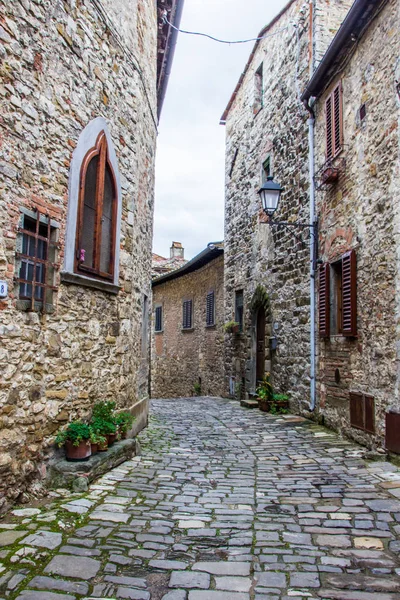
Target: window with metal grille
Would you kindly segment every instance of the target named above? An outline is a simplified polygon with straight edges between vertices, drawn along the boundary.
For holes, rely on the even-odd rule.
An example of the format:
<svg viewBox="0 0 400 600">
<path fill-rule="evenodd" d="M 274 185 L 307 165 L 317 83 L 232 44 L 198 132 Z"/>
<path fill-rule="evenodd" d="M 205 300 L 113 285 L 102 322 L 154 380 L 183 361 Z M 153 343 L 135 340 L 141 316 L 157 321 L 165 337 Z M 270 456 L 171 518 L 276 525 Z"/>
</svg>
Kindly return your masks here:
<svg viewBox="0 0 400 600">
<path fill-rule="evenodd" d="M 114 271 L 117 207 L 117 192 L 115 176 L 108 154 L 108 147 L 106 135 L 103 130 L 97 138 L 96 145 L 86 155 L 83 161 L 81 171 L 77 234 L 76 241 L 75 271 L 95 278 L 113 280 Z"/>
<path fill-rule="evenodd" d="M 326 159 L 331 159 L 338 155 L 342 149 L 343 145 L 343 119 L 342 96 L 342 86 L 340 82 L 334 89 L 325 102 L 326 135 Z"/>
<path fill-rule="evenodd" d="M 357 292 L 356 269 L 356 254 L 353 249 L 342 256 L 340 260 L 330 264 L 321 265 L 319 272 L 319 328 L 321 337 L 327 337 L 338 334 L 349 337 L 355 337 L 357 334 Z"/>
<path fill-rule="evenodd" d="M 182 328 L 185 329 L 191 329 L 192 327 L 192 307 L 193 305 L 192 300 L 185 300 L 183 303 L 183 313 Z"/>
<path fill-rule="evenodd" d="M 210 291 L 207 295 L 206 300 L 206 325 L 209 326 L 213 326 L 215 323 L 215 298 L 214 291 Z"/>
<path fill-rule="evenodd" d="M 50 308 L 53 303 L 53 292 L 57 290 L 54 284 L 55 271 L 59 268 L 56 262 L 57 242 L 57 228 L 51 224 L 51 219 L 38 211 L 21 215 L 21 223 L 18 230 L 17 249 L 16 256 L 18 261 L 16 282 L 18 286 L 18 297 L 22 303 L 20 307 L 30 310 L 41 310 L 45 311 Z"/>
<path fill-rule="evenodd" d="M 235 321 L 240 324 L 239 325 L 239 332 L 243 331 L 243 290 L 239 290 L 235 292 Z"/>
<path fill-rule="evenodd" d="M 163 317 L 162 306 L 160 305 L 155 307 L 155 331 L 160 333 L 163 329 Z"/>
</svg>

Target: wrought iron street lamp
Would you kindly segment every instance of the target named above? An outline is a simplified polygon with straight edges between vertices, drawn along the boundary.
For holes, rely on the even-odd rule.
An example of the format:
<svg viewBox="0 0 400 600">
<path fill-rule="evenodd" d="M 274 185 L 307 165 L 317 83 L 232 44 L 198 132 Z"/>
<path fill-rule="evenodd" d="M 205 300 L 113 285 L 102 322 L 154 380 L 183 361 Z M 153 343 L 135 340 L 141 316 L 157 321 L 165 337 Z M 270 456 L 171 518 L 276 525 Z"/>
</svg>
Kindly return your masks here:
<svg viewBox="0 0 400 600">
<path fill-rule="evenodd" d="M 263 211 L 267 214 L 269 218 L 267 222 L 271 226 L 275 226 L 278 228 L 288 228 L 309 229 L 313 247 L 313 262 L 312 267 L 314 271 L 317 265 L 318 249 L 318 220 L 316 219 L 313 223 L 309 223 L 282 221 L 276 221 L 272 218 L 278 208 L 279 202 L 283 189 L 279 184 L 274 181 L 272 176 L 268 176 L 266 180 L 258 191 L 261 200 Z M 300 241 L 304 246 L 304 240 L 295 234 L 293 234 L 299 242 Z"/>
</svg>

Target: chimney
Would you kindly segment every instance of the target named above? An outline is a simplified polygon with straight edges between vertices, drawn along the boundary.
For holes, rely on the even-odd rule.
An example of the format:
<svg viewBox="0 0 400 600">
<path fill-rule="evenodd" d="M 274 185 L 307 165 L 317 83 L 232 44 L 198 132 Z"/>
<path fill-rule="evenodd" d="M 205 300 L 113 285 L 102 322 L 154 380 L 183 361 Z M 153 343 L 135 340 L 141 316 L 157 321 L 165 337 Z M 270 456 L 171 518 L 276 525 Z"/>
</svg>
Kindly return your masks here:
<svg viewBox="0 0 400 600">
<path fill-rule="evenodd" d="M 179 242 L 174 242 L 173 240 L 170 250 L 170 258 L 184 258 L 184 248 L 183 248 L 181 243 Z"/>
</svg>

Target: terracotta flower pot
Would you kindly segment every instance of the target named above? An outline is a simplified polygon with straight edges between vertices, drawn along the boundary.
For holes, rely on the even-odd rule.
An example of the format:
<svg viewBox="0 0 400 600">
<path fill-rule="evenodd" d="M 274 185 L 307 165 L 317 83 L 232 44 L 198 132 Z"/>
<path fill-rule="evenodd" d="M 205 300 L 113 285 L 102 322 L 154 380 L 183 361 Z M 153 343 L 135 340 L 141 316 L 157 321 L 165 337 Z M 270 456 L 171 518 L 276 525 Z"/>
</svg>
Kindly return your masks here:
<svg viewBox="0 0 400 600">
<path fill-rule="evenodd" d="M 67 440 L 65 444 L 66 457 L 67 461 L 86 461 L 90 459 L 91 453 L 91 445 L 85 440 L 81 442 L 78 446 L 74 446 L 71 441 Z"/>
<path fill-rule="evenodd" d="M 111 446 L 116 440 L 117 436 L 116 432 L 115 434 L 108 434 L 107 439 L 108 437 L 108 446 Z"/>
<path fill-rule="evenodd" d="M 258 397 L 259 409 L 264 412 L 268 412 L 269 408 L 269 402 L 266 400 Z"/>
<path fill-rule="evenodd" d="M 108 449 L 108 442 L 107 438 L 106 438 L 104 443 L 99 443 L 98 446 L 98 452 L 106 452 Z"/>
<path fill-rule="evenodd" d="M 98 451 L 98 444 L 91 443 L 91 454 L 93 455 L 97 453 Z"/>
</svg>

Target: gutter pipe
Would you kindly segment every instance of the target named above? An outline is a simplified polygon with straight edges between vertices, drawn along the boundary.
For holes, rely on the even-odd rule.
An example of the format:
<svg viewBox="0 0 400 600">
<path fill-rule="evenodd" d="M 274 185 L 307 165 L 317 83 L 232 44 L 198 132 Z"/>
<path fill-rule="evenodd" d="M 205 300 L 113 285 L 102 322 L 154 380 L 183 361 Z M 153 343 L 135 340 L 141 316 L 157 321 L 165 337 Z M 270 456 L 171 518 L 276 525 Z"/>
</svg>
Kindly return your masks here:
<svg viewBox="0 0 400 600">
<path fill-rule="evenodd" d="M 315 205 L 315 184 L 314 177 L 315 173 L 314 156 L 314 138 L 315 116 L 314 112 L 309 102 L 305 101 L 304 104 L 310 115 L 308 122 L 309 154 L 309 187 L 310 209 L 310 234 L 310 328 L 310 411 L 314 411 L 316 407 L 316 316 L 315 285 L 317 260 L 318 236 L 318 226 Z"/>
</svg>

